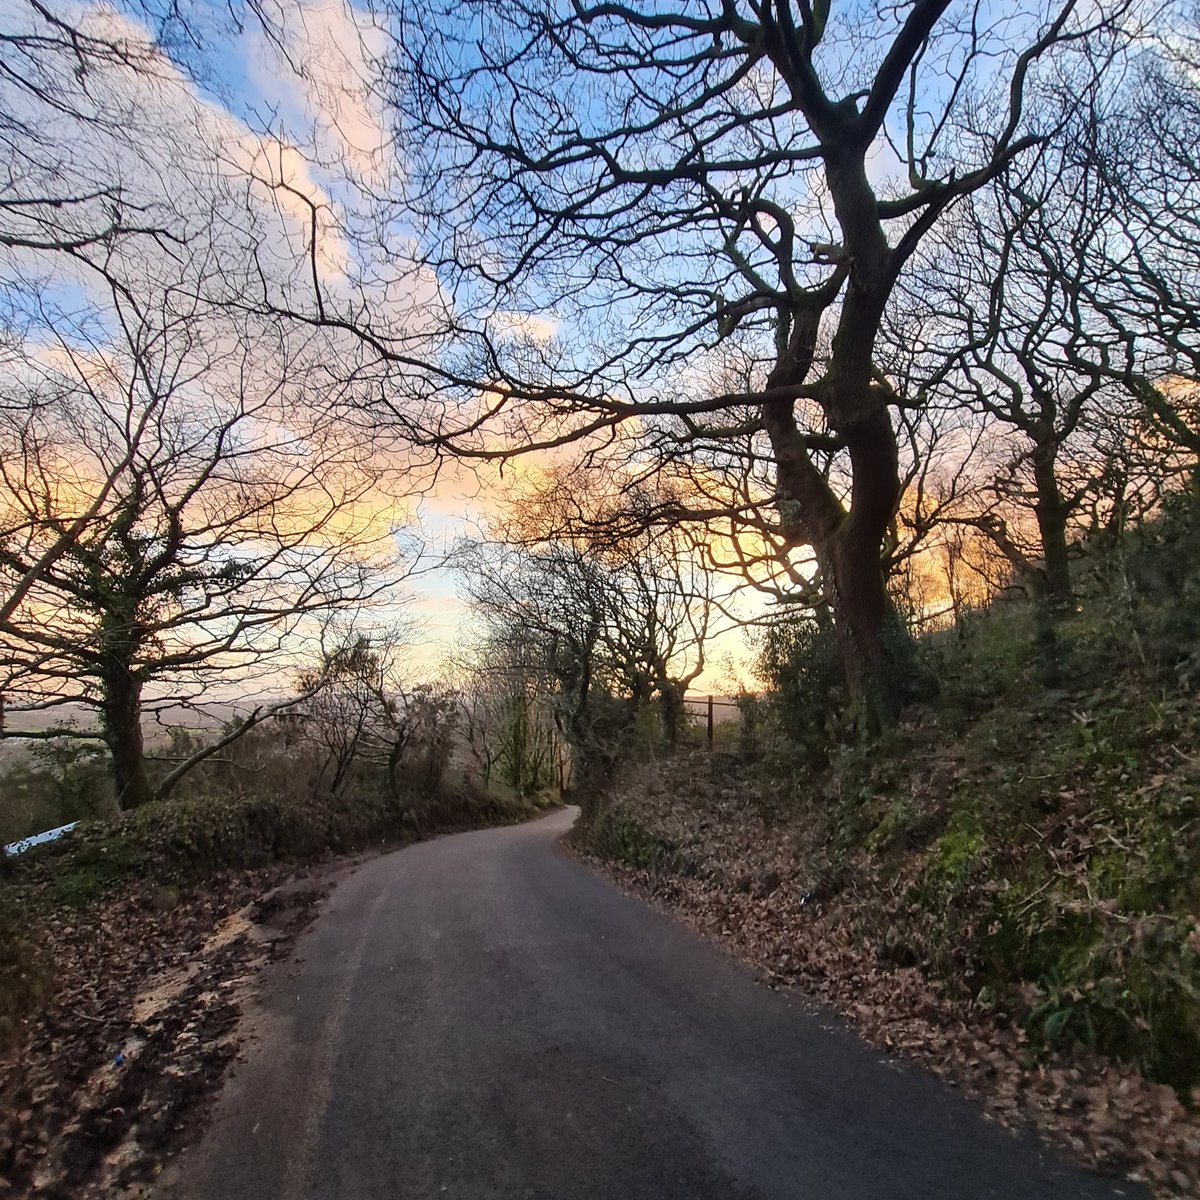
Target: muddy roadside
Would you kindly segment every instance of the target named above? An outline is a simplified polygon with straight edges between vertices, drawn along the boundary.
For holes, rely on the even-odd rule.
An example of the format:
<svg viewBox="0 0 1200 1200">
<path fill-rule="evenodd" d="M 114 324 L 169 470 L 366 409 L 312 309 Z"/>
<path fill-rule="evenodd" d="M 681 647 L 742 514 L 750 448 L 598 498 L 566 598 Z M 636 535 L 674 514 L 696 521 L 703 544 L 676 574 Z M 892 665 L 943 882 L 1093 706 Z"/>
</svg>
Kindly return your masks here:
<svg viewBox="0 0 1200 1200">
<path fill-rule="evenodd" d="M 17 1043 L 0 1057 L 0 1197 L 75 1200 L 146 1196 L 167 1163 L 202 1130 L 206 1114 L 245 1037 L 241 1016 L 253 999 L 260 972 L 270 964 L 282 964 L 332 888 L 373 854 L 365 853 L 314 866 L 279 865 L 220 876 L 185 892 L 159 886 L 136 888 L 99 906 L 58 913 L 43 935 L 54 937 L 56 966 L 44 1004 L 25 1023 Z"/>
</svg>

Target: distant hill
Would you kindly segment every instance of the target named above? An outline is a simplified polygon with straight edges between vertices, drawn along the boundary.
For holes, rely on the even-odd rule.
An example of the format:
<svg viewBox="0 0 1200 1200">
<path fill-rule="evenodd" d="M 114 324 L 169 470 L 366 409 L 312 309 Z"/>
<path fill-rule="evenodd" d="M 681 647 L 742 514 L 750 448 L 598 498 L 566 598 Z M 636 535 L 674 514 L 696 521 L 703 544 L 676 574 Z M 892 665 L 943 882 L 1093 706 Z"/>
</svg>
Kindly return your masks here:
<svg viewBox="0 0 1200 1200">
<path fill-rule="evenodd" d="M 143 721 L 143 729 L 147 740 L 162 736 L 170 729 L 182 729 L 198 732 L 209 732 L 221 729 L 232 720 L 248 712 L 252 706 L 252 701 L 210 702 L 196 707 L 168 704 L 149 713 Z M 84 731 L 95 731 L 98 725 L 97 713 L 86 705 L 69 703 L 54 709 L 40 712 L 9 711 L 5 713 L 4 728 L 13 732 L 37 732 L 60 726 L 66 726 Z"/>
</svg>

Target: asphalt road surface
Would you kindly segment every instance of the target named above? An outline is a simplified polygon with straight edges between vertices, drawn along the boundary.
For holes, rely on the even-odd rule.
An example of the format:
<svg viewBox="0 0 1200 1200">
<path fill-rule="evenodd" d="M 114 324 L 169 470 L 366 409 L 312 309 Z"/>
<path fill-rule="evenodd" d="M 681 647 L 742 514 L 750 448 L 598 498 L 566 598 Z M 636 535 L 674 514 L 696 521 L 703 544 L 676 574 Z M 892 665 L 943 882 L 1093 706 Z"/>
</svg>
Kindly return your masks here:
<svg viewBox="0 0 1200 1200">
<path fill-rule="evenodd" d="M 749 971 L 677 923 L 616 890 L 558 848 L 575 812 L 568 809 L 531 824 L 444 838 L 374 859 L 343 880 L 297 948 L 303 964 L 283 963 L 267 979 L 247 1056 L 225 1088 L 204 1141 L 181 1159 L 179 1192 L 189 1200 L 786 1200 L 1095 1200 L 1137 1192 L 1068 1167 L 1050 1152 L 984 1121 L 973 1106 L 928 1076 L 890 1063 L 800 999 L 756 984 Z"/>
</svg>

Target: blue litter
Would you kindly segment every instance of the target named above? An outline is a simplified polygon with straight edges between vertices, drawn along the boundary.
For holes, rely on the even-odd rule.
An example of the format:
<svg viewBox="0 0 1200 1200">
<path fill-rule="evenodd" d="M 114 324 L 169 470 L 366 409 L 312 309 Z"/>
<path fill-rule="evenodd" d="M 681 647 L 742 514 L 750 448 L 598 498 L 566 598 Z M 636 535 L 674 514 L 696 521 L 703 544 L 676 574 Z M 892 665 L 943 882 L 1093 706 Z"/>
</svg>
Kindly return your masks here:
<svg viewBox="0 0 1200 1200">
<path fill-rule="evenodd" d="M 56 840 L 74 828 L 79 822 L 72 822 L 57 828 L 24 838 L 4 846 L 5 854 L 16 855 L 36 846 Z"/>
</svg>

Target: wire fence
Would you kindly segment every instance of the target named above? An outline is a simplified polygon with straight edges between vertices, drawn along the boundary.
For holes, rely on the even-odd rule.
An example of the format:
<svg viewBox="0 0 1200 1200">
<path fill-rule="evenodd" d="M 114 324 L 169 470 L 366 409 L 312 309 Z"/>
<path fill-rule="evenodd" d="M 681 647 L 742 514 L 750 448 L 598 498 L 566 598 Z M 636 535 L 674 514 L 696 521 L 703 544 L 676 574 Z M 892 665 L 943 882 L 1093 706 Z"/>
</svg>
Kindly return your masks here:
<svg viewBox="0 0 1200 1200">
<path fill-rule="evenodd" d="M 794 748 L 794 742 L 782 714 L 769 694 L 748 693 L 738 698 L 714 695 L 688 695 L 685 704 L 691 728 L 705 750 L 718 755 L 732 755 L 746 762 L 769 760 Z"/>
<path fill-rule="evenodd" d="M 732 726 L 731 732 L 736 733 L 741 724 L 741 708 L 738 700 L 709 694 L 700 696 L 690 695 L 685 698 L 685 707 L 690 716 L 703 728 L 707 744 L 710 750 L 718 739 L 718 727 L 724 725 Z"/>
</svg>

